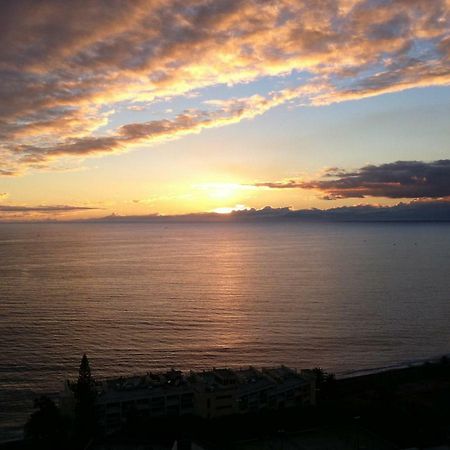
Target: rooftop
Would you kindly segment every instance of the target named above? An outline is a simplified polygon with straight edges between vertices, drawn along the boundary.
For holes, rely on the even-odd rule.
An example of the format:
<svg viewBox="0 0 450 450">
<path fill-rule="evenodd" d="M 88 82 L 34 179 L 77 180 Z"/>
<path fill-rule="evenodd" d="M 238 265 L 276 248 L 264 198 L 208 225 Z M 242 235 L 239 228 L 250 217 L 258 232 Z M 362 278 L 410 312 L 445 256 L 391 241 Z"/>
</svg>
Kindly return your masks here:
<svg viewBox="0 0 450 450">
<path fill-rule="evenodd" d="M 215 368 L 211 370 L 184 372 L 172 370 L 165 372 L 151 372 L 141 375 L 108 379 L 98 382 L 98 388 L 100 396 L 112 396 L 126 392 L 128 397 L 139 396 L 151 390 L 153 395 L 164 395 L 168 393 L 181 393 L 200 390 L 211 391 L 228 389 L 232 387 L 244 390 L 255 388 L 260 389 L 272 386 L 303 382 L 307 383 L 309 378 L 305 375 L 285 366 L 258 369 L 251 367 L 237 369 L 223 368 Z"/>
</svg>

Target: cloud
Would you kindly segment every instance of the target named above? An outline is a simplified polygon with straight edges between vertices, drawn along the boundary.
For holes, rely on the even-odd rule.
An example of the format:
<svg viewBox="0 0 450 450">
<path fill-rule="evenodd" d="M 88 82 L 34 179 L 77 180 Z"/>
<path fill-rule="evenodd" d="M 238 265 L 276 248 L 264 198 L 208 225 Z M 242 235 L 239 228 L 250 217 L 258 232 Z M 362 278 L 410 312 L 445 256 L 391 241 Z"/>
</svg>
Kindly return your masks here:
<svg viewBox="0 0 450 450">
<path fill-rule="evenodd" d="M 62 213 L 82 211 L 97 210 L 101 208 L 89 207 L 78 206 L 64 205 L 44 205 L 32 206 L 10 205 L 0 205 L 0 213 Z"/>
<path fill-rule="evenodd" d="M 169 138 L 254 117 L 273 107 L 300 96 L 305 104 L 318 105 L 361 98 L 416 87 L 450 84 L 450 61 L 448 24 L 450 7 L 447 0 L 216 0 L 138 0 L 131 2 L 119 0 L 102 1 L 74 0 L 69 4 L 56 0 L 0 2 L 0 27 L 2 38 L 0 53 L 0 175 L 21 174 L 25 169 L 47 167 L 53 160 L 67 156 L 82 157 L 123 151 L 138 142 L 155 141 L 155 136 Z M 266 104 L 254 115 L 252 102 L 242 99 L 242 110 L 224 111 L 228 107 L 218 103 L 212 118 L 201 116 L 200 112 L 187 112 L 174 119 L 140 123 L 122 123 L 122 128 L 99 134 L 118 105 L 133 109 L 144 103 L 150 111 L 153 101 L 190 94 L 199 89 L 220 84 L 231 87 L 238 83 L 246 83 L 268 76 L 282 78 L 293 71 L 309 74 L 297 89 L 283 89 L 265 98 Z"/>
<path fill-rule="evenodd" d="M 4 199 L 8 198 L 8 193 L 4 192 L 2 192 L 4 193 L 0 192 L 0 200 L 4 200 Z"/>
<path fill-rule="evenodd" d="M 222 126 L 252 118 L 262 114 L 268 110 L 293 98 L 300 97 L 305 90 L 301 88 L 287 89 L 281 92 L 274 92 L 267 98 L 259 95 L 238 99 L 232 99 L 222 103 L 222 107 L 213 111 L 193 110 L 187 110 L 174 118 L 127 124 L 120 127 L 113 133 L 107 136 L 94 136 L 69 139 L 46 146 L 24 145 L 13 145 L 14 158 L 9 162 L 18 169 L 23 165 L 39 168 L 46 168 L 49 162 L 57 158 L 70 156 L 77 157 L 97 156 L 103 154 L 125 151 L 134 145 L 143 144 L 150 144 L 179 137 L 188 134 L 197 133 L 204 129 Z M 13 169 L 9 174 L 16 174 Z"/>
<path fill-rule="evenodd" d="M 292 180 L 277 182 L 270 182 L 256 183 L 255 187 L 264 187 L 272 189 L 314 189 L 322 192 L 323 198 L 330 200 L 348 198 L 382 197 L 389 198 L 439 198 L 450 197 L 450 160 L 439 160 L 432 162 L 410 161 L 400 161 L 378 165 L 367 165 L 355 171 L 347 171 L 336 168 L 328 169 L 324 177 L 320 179 L 310 181 Z"/>
</svg>

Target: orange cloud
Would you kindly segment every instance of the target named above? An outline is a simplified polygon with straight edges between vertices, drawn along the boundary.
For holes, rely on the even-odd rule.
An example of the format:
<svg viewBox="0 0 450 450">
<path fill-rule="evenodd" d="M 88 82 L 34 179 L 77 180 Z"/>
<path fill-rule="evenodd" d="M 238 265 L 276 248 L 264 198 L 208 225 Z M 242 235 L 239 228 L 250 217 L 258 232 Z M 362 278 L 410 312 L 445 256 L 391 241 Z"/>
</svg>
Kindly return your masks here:
<svg viewBox="0 0 450 450">
<path fill-rule="evenodd" d="M 204 129 L 227 125 L 255 117 L 280 104 L 290 99 L 299 97 L 303 91 L 306 95 L 311 88 L 301 88 L 286 90 L 274 93 L 268 98 L 257 95 L 251 97 L 220 102 L 221 108 L 211 111 L 194 110 L 186 111 L 172 119 L 157 120 L 141 123 L 133 123 L 121 126 L 111 135 L 98 137 L 92 136 L 70 139 L 48 146 L 20 145 L 14 147 L 15 160 L 10 158 L 10 164 L 20 169 L 23 165 L 39 168 L 47 167 L 48 163 L 56 158 L 69 156 L 76 157 L 97 156 L 102 154 L 125 151 L 133 146 L 145 143 L 149 144 L 179 137 L 188 134 L 197 133 Z"/>
<path fill-rule="evenodd" d="M 298 97 L 308 104 L 320 105 L 417 87 L 450 84 L 449 32 L 449 0 L 399 0 L 393 1 L 349 0 L 173 0 L 138 0 L 131 2 L 112 1 L 107 3 L 76 0 L 69 4 L 54 0 L 17 0 L 0 4 L 0 28 L 2 32 L 0 61 L 0 175 L 17 174 L 28 167 L 41 168 L 60 156 L 84 156 L 124 150 L 137 143 L 159 141 L 257 116 L 270 108 Z M 219 84 L 230 86 L 268 76 L 282 77 L 294 70 L 311 74 L 300 88 L 282 90 L 267 97 L 236 99 L 212 112 L 191 111 L 179 115 L 174 119 L 125 124 L 117 130 L 99 136 L 97 130 L 107 124 L 112 110 L 122 101 L 132 108 L 138 102 L 151 102 L 163 98 L 184 95 L 197 89 Z"/>
</svg>

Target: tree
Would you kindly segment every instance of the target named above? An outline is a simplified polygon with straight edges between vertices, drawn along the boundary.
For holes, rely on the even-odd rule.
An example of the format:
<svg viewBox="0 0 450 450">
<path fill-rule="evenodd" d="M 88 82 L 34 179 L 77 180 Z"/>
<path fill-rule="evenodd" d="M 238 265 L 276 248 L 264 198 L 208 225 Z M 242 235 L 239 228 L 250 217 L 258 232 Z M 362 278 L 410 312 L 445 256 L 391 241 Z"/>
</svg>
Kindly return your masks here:
<svg viewBox="0 0 450 450">
<path fill-rule="evenodd" d="M 31 440 L 36 448 L 42 447 L 47 449 L 60 448 L 66 437 L 67 431 L 64 421 L 59 410 L 53 400 L 46 396 L 41 396 L 35 400 L 34 405 L 36 410 L 30 417 L 25 426 L 25 437 Z"/>
<path fill-rule="evenodd" d="M 79 374 L 75 394 L 78 400 L 86 400 L 85 396 L 90 396 L 94 393 L 95 389 L 95 381 L 91 375 L 90 365 L 86 354 L 83 354 L 79 369 Z"/>
<path fill-rule="evenodd" d="M 325 379 L 326 372 L 321 368 L 319 367 L 317 367 L 312 370 L 312 371 L 316 377 L 316 384 L 317 388 L 320 388 Z"/>
<path fill-rule="evenodd" d="M 336 381 L 336 377 L 334 373 L 326 373 L 325 379 L 325 383 L 329 385 L 333 385 Z"/>
<path fill-rule="evenodd" d="M 80 362 L 78 381 L 74 387 L 75 405 L 75 431 L 78 438 L 81 442 L 85 442 L 91 438 L 94 435 L 96 426 L 95 409 L 96 390 L 95 385 L 95 381 L 92 376 L 88 359 L 86 354 L 84 354 Z"/>
<path fill-rule="evenodd" d="M 316 378 L 316 386 L 319 392 L 320 399 L 325 398 L 334 390 L 336 383 L 336 379 L 335 374 L 326 372 L 321 367 L 317 367 L 312 370 Z"/>
</svg>

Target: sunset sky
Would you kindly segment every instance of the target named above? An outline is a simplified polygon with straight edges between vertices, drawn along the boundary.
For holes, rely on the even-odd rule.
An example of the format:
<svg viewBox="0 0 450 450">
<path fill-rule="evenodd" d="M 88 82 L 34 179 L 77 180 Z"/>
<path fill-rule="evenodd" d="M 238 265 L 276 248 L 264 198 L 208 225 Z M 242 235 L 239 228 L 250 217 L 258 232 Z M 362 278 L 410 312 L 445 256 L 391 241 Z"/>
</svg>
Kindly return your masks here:
<svg viewBox="0 0 450 450">
<path fill-rule="evenodd" d="M 180 214 L 250 208 L 281 207 L 326 209 L 346 205 L 371 204 L 391 205 L 413 201 L 450 201 L 450 0 L 154 0 L 56 1 L 16 0 L 0 2 L 0 220 L 97 217 L 110 215 Z"/>
</svg>

